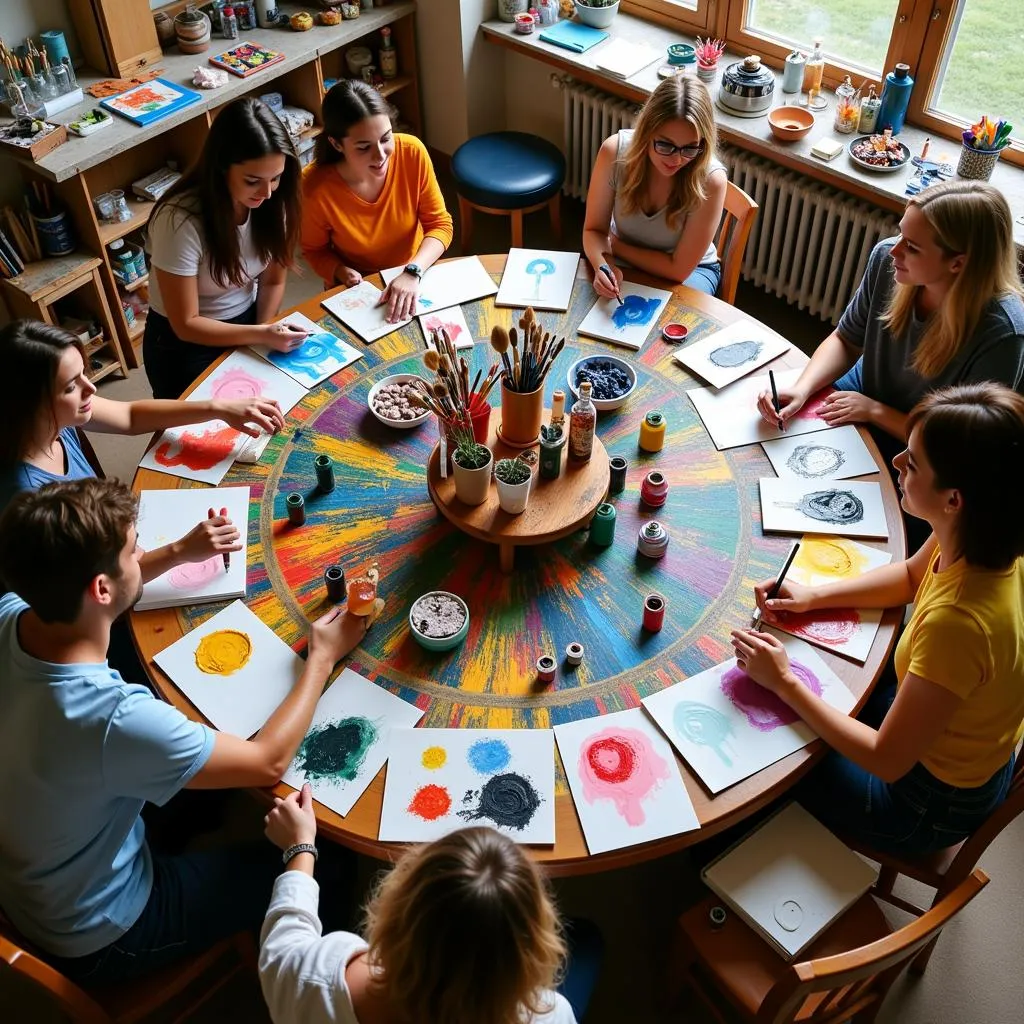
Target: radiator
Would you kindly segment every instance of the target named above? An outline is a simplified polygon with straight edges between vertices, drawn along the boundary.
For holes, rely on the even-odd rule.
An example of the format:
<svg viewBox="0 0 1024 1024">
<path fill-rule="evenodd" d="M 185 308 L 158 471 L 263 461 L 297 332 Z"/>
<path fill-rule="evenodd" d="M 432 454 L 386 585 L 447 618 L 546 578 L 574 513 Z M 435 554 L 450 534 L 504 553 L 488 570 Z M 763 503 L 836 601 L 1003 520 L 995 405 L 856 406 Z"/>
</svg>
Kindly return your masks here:
<svg viewBox="0 0 1024 1024">
<path fill-rule="evenodd" d="M 742 278 L 826 321 L 837 323 L 863 275 L 871 249 L 880 240 L 898 233 L 898 217 L 734 146 L 720 145 L 718 155 L 729 170 L 729 179 L 755 199 L 760 208 L 745 251 Z M 596 154 L 603 140 L 623 127 L 632 127 L 639 106 L 563 79 L 563 92 L 567 170 L 564 193 L 584 200 Z"/>
</svg>

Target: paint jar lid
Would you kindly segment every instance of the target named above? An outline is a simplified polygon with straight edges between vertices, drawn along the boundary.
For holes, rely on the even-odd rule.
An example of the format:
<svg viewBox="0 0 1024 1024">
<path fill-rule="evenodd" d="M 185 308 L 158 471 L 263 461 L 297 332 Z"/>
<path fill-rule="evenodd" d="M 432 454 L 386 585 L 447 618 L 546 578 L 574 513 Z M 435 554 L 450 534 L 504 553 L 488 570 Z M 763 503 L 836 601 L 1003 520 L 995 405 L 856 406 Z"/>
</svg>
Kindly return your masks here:
<svg viewBox="0 0 1024 1024">
<path fill-rule="evenodd" d="M 647 413 L 645 417 L 645 421 L 649 427 L 659 427 L 663 425 L 665 421 L 664 415 L 659 411 L 655 410 Z"/>
<path fill-rule="evenodd" d="M 304 504 L 304 499 L 302 494 L 298 492 L 292 492 L 287 495 L 286 503 L 290 505 L 299 505 Z"/>
<path fill-rule="evenodd" d="M 681 341 L 686 337 L 688 330 L 686 326 L 680 323 L 668 323 L 663 326 L 662 331 L 662 335 L 665 340 L 671 342 L 677 342 Z"/>
<path fill-rule="evenodd" d="M 597 517 L 612 519 L 616 518 L 616 511 L 614 506 L 606 502 L 599 505 L 595 513 Z"/>
<path fill-rule="evenodd" d="M 719 928 L 723 926 L 727 918 L 727 914 L 724 908 L 720 906 L 713 906 L 709 912 L 709 920 L 712 928 Z"/>
</svg>

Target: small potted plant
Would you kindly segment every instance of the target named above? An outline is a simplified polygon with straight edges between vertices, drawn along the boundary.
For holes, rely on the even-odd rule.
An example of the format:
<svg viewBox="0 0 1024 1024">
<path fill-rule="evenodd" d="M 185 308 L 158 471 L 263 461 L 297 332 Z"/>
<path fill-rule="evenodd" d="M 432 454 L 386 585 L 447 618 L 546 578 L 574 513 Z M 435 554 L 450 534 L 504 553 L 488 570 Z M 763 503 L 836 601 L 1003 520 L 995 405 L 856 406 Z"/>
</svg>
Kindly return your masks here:
<svg viewBox="0 0 1024 1024">
<path fill-rule="evenodd" d="M 491 469 L 493 457 L 490 449 L 476 441 L 471 430 L 464 430 L 455 431 L 452 458 L 456 497 L 465 504 L 474 506 L 482 504 L 487 500 L 490 485 Z"/>
<path fill-rule="evenodd" d="M 598 28 L 606 28 L 610 26 L 619 8 L 619 0 L 575 0 L 576 15 L 582 23 Z"/>
<path fill-rule="evenodd" d="M 539 474 L 541 479 L 552 480 L 558 479 L 561 471 L 562 457 L 566 442 L 565 433 L 562 426 L 557 424 L 541 425 L 540 432 Z"/>
<path fill-rule="evenodd" d="M 719 39 L 702 39 L 698 36 L 696 42 L 695 50 L 697 59 L 697 77 L 706 82 L 713 81 L 716 75 L 719 61 L 725 49 L 725 42 Z"/>
<path fill-rule="evenodd" d="M 515 515 L 522 513 L 527 506 L 532 474 L 529 466 L 518 459 L 500 459 L 495 466 L 495 477 L 497 485 L 499 505 L 504 512 Z"/>
</svg>

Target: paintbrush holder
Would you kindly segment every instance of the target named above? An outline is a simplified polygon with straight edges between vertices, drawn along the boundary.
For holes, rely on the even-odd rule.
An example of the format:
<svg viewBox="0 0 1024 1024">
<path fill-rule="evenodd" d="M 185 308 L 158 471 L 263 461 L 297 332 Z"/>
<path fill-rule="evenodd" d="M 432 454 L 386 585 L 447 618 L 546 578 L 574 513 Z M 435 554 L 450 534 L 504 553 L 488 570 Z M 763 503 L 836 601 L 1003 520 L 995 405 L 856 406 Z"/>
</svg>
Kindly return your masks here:
<svg viewBox="0 0 1024 1024">
<path fill-rule="evenodd" d="M 478 443 L 486 445 L 489 439 L 490 416 L 492 409 L 491 405 L 485 401 L 481 401 L 474 392 L 469 403 L 469 410 L 474 438 Z"/>
<path fill-rule="evenodd" d="M 537 443 L 543 416 L 543 388 L 539 387 L 532 392 L 524 393 L 515 392 L 507 388 L 503 379 L 501 386 L 501 423 L 498 431 L 501 441 L 512 447 L 521 448 L 531 447 Z"/>
<path fill-rule="evenodd" d="M 988 150 L 978 150 L 963 144 L 957 169 L 958 178 L 988 181 L 993 173 L 1002 149 Z"/>
</svg>

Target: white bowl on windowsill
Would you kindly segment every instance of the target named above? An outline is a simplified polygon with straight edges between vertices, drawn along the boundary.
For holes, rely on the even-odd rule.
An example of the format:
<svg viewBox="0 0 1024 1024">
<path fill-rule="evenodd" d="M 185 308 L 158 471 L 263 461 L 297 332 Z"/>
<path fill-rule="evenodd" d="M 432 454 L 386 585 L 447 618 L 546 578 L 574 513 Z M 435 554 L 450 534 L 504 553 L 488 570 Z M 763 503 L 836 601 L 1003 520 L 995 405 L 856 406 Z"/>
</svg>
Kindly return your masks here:
<svg viewBox="0 0 1024 1024">
<path fill-rule="evenodd" d="M 618 0 L 612 5 L 601 7 L 592 7 L 575 0 L 576 15 L 581 22 L 594 28 L 608 28 L 618 12 L 619 6 Z"/>
</svg>

